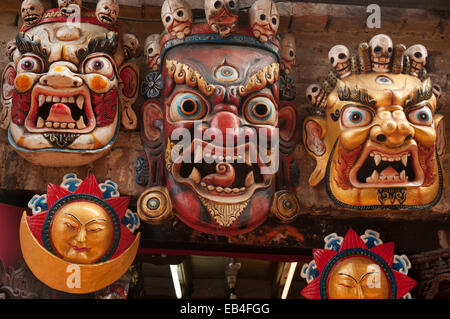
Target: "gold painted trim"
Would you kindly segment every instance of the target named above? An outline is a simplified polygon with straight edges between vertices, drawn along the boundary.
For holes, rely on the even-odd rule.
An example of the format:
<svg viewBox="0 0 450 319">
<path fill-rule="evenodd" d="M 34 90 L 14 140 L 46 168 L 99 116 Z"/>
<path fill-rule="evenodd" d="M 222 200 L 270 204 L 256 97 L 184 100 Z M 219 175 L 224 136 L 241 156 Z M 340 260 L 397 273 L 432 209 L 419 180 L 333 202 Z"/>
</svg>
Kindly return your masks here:
<svg viewBox="0 0 450 319">
<path fill-rule="evenodd" d="M 223 227 L 229 227 L 233 225 L 233 224 L 239 217 L 249 204 L 250 199 L 241 203 L 233 204 L 227 204 L 214 202 L 204 198 L 200 196 L 199 198 L 204 206 L 208 211 L 212 218 L 213 217 L 217 224 Z"/>
</svg>

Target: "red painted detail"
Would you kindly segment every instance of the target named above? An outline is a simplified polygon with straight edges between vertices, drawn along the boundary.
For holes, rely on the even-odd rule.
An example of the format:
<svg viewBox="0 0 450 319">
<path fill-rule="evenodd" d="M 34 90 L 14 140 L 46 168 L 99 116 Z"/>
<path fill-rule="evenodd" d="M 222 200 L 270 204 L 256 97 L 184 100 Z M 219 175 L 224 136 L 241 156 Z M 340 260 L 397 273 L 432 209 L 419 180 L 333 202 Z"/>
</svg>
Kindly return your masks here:
<svg viewBox="0 0 450 319">
<path fill-rule="evenodd" d="M 190 219 L 188 225 L 198 223 L 199 218 L 200 214 L 200 209 L 201 205 L 197 196 L 191 191 L 185 191 L 177 193 L 173 197 L 173 202 L 175 211 L 183 215 L 183 217 Z M 194 229 L 197 227 L 193 227 Z"/>
<path fill-rule="evenodd" d="M 211 96 L 210 101 L 211 99 L 211 104 L 214 105 L 221 103 L 224 99 L 225 95 L 225 91 L 223 87 L 221 86 L 217 86 L 215 90 L 213 95 Z"/>
<path fill-rule="evenodd" d="M 353 248 L 362 249 L 367 249 L 367 247 L 363 240 L 356 233 L 352 228 L 350 228 L 345 236 L 342 244 L 340 248 L 339 252 L 341 252 L 347 249 L 355 249 Z"/>
<path fill-rule="evenodd" d="M 12 206 L 0 203 L 0 262 L 2 262 L 6 271 L 10 267 L 16 267 L 18 262 L 22 259 L 22 255 L 20 245 L 19 234 L 20 220 L 24 211 L 24 208 Z"/>
<path fill-rule="evenodd" d="M 31 90 L 25 93 L 21 94 L 14 90 L 13 93 L 13 101 L 11 110 L 12 120 L 14 124 L 19 125 L 24 125 L 25 120 L 30 110 L 31 100 Z"/>
<path fill-rule="evenodd" d="M 221 145 L 226 145 L 227 139 L 230 140 L 234 136 L 235 142 L 241 134 L 240 129 L 239 131 L 240 125 L 240 121 L 237 115 L 230 112 L 220 112 L 215 114 L 214 114 L 210 122 L 210 127 L 209 131 L 211 132 L 211 139 L 220 142 L 220 140 L 218 140 L 218 136 L 222 135 L 223 141 L 222 139 L 223 144 Z"/>
<path fill-rule="evenodd" d="M 95 10 L 84 8 L 83 7 L 80 19 L 80 23 L 88 23 L 98 25 L 103 27 L 111 31 L 116 32 L 120 32 L 118 25 L 112 26 L 104 24 L 99 21 L 98 20 L 95 15 Z M 60 16 L 52 16 L 50 15 L 59 11 L 59 8 L 54 8 L 47 10 L 44 14 L 44 18 L 39 21 L 38 25 L 46 24 L 48 23 L 67 22 L 70 17 Z M 36 26 L 36 25 L 29 26 L 23 25 L 21 32 L 25 32 L 32 28 Z M 46 17 L 48 13 L 50 16 Z"/>
<path fill-rule="evenodd" d="M 102 127 L 110 125 L 114 122 L 117 110 L 117 106 L 118 100 L 117 91 L 118 90 L 114 89 L 105 94 L 92 94 L 92 105 L 96 119 L 97 127 Z"/>
<path fill-rule="evenodd" d="M 250 207 L 248 214 L 249 214 L 246 223 L 246 228 L 255 228 L 263 223 L 267 219 L 270 206 L 270 199 L 264 196 L 254 195 L 251 202 Z"/>
</svg>

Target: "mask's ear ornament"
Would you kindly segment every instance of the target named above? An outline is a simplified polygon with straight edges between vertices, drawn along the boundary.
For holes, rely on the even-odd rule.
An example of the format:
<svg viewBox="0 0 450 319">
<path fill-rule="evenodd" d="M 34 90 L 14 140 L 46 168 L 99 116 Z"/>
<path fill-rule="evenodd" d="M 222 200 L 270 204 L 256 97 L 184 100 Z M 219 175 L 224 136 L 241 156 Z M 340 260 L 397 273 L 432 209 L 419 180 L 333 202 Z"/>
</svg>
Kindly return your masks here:
<svg viewBox="0 0 450 319">
<path fill-rule="evenodd" d="M 364 234 L 359 237 L 351 228 L 343 238 L 334 233 L 325 237 L 325 249 L 313 249 L 314 260 L 304 265 L 301 271 L 301 277 L 307 280 L 308 286 L 301 291 L 302 296 L 308 299 L 411 299 L 410 290 L 416 286 L 417 282 L 406 275 L 411 266 L 409 259 L 404 255 L 394 255 L 394 243 L 383 243 L 376 231 L 366 230 Z"/>
<path fill-rule="evenodd" d="M 345 209 L 376 211 L 384 210 L 395 211 L 405 211 L 431 208 L 439 202 L 446 182 L 442 166 L 442 157 L 445 148 L 444 125 L 443 117 L 436 113 L 439 109 L 437 103 L 441 91 L 438 85 L 433 86 L 425 68 L 428 55 L 426 48 L 421 45 L 414 45 L 408 49 L 402 44 L 394 45 L 389 36 L 382 34 L 373 37 L 368 43 L 362 42 L 358 47 L 356 54 L 351 55 L 347 47 L 338 45 L 331 48 L 328 57 L 333 68 L 321 83 L 307 87 L 306 96 L 312 106 L 311 111 L 314 115 L 306 118 L 303 125 L 303 140 L 307 153 L 315 158 L 317 165 L 309 180 L 311 186 L 317 186 L 323 179 L 330 199 L 337 205 Z"/>
<path fill-rule="evenodd" d="M 140 226 L 137 215 L 128 210 L 129 197 L 121 197 L 114 182 L 108 181 L 99 185 L 93 175 L 88 176 L 84 181 L 80 181 L 73 173 L 65 176 L 61 187 L 53 184 L 48 185 L 47 194 L 41 196 L 37 195 L 30 201 L 29 206 L 34 214 L 28 217 L 25 212 L 22 218 L 20 232 L 20 239 L 23 256 L 29 268 L 39 280 L 54 289 L 70 293 L 81 294 L 89 293 L 100 290 L 118 280 L 132 264 L 137 253 L 140 235 L 135 236 L 133 232 Z"/>
</svg>

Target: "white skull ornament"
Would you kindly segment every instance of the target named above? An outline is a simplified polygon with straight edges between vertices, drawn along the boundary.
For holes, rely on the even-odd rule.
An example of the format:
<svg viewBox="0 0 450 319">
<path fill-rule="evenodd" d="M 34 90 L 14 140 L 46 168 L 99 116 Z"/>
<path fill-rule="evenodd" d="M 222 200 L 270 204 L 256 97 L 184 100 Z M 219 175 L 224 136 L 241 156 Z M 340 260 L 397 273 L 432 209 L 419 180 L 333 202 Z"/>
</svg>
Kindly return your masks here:
<svg viewBox="0 0 450 319">
<path fill-rule="evenodd" d="M 281 68 L 284 72 L 285 74 L 289 74 L 295 64 L 296 60 L 296 44 L 295 37 L 293 34 L 289 33 L 284 35 L 281 40 Z"/>
<path fill-rule="evenodd" d="M 279 27 L 280 21 L 279 13 L 275 4 L 270 0 L 257 0 L 250 9 L 249 15 L 251 28 L 254 35 L 256 37 L 262 42 L 266 42 L 272 38 L 277 32 Z"/>
<path fill-rule="evenodd" d="M 28 26 L 34 25 L 38 23 L 41 19 L 44 13 L 44 8 L 42 4 L 39 0 L 24 0 L 21 6 L 21 14 L 25 25 Z"/>
<path fill-rule="evenodd" d="M 348 76 L 352 73 L 350 65 L 350 51 L 346 46 L 342 45 L 337 45 L 330 49 L 328 56 L 329 60 L 333 67 L 338 73 L 342 79 Z"/>
<path fill-rule="evenodd" d="M 239 9 L 239 0 L 205 0 L 205 11 L 207 20 L 210 27 L 213 31 L 219 33 L 223 37 L 229 36 L 234 28 L 236 27 L 238 21 Z"/>
<path fill-rule="evenodd" d="M 96 16 L 99 21 L 107 25 L 114 25 L 117 21 L 119 15 L 119 11 L 120 9 L 117 0 L 100 0 L 97 5 L 96 10 Z"/>
<path fill-rule="evenodd" d="M 145 58 L 146 63 L 151 70 L 154 71 L 158 71 L 160 67 L 161 62 L 160 55 L 160 42 L 161 38 L 159 34 L 153 34 L 149 36 L 148 36 L 145 42 L 144 52 Z"/>
<path fill-rule="evenodd" d="M 380 34 L 375 36 L 370 40 L 369 44 L 372 63 L 372 70 L 376 72 L 389 72 L 390 68 L 390 62 L 393 52 L 393 43 L 390 37 L 384 34 Z"/>
<path fill-rule="evenodd" d="M 124 54 L 126 59 L 130 59 L 136 56 L 138 50 L 140 46 L 140 44 L 138 38 L 134 35 L 129 33 L 125 33 L 123 37 L 124 47 Z"/>
<path fill-rule="evenodd" d="M 74 14 L 79 13 L 81 10 L 82 4 L 82 0 L 58 0 L 58 6 L 60 10 L 61 13 L 65 16 L 70 16 Z"/>
<path fill-rule="evenodd" d="M 416 76 L 418 76 L 421 69 L 426 65 L 426 61 L 428 56 L 427 50 L 424 46 L 420 44 L 416 44 L 408 48 L 405 53 L 410 58 L 411 66 L 410 74 Z"/>
<path fill-rule="evenodd" d="M 313 84 L 309 86 L 308 87 L 306 91 L 306 96 L 308 100 L 315 108 L 319 108 L 320 109 L 325 110 L 327 101 L 327 95 L 325 91 L 319 84 Z"/>
<path fill-rule="evenodd" d="M 166 0 L 163 4 L 161 11 L 161 18 L 165 28 L 167 32 L 173 36 L 175 36 L 179 39 L 183 39 L 191 33 L 193 20 L 193 16 L 191 8 L 187 2 L 183 0 Z"/>
</svg>

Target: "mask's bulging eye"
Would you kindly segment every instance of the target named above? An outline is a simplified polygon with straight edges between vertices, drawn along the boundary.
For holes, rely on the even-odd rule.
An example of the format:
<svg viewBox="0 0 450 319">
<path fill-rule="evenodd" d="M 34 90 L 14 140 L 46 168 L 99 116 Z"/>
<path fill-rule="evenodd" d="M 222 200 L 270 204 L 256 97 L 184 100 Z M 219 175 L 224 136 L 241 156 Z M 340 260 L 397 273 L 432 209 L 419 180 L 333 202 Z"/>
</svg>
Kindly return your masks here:
<svg viewBox="0 0 450 319">
<path fill-rule="evenodd" d="M 425 106 L 414 110 L 408 113 L 408 118 L 411 123 L 418 125 L 424 125 L 431 126 L 433 122 L 433 116 L 432 112 L 429 107 Z"/>
<path fill-rule="evenodd" d="M 252 99 L 247 103 L 246 112 L 246 116 L 249 122 L 257 124 L 263 124 L 274 125 L 277 119 L 277 115 L 276 108 L 273 102 L 269 98 L 263 97 L 257 97 Z"/>
<path fill-rule="evenodd" d="M 41 63 L 38 58 L 30 57 L 23 57 L 19 62 L 18 67 L 18 71 L 21 72 L 40 73 L 41 73 L 42 69 L 41 68 Z"/>
<path fill-rule="evenodd" d="M 90 59 L 86 61 L 85 65 L 84 70 L 86 74 L 97 73 L 105 76 L 109 78 L 112 78 L 114 74 L 114 70 L 113 65 L 108 58 L 104 57 L 96 57 Z"/>
<path fill-rule="evenodd" d="M 170 118 L 174 121 L 199 120 L 205 116 L 207 109 L 206 102 L 199 96 L 197 94 L 184 92 L 179 94 L 174 97 L 171 103 L 170 108 Z"/>
<path fill-rule="evenodd" d="M 346 127 L 350 128 L 351 127 L 360 127 L 368 125 L 372 122 L 373 115 L 370 111 L 363 108 L 358 107 L 354 106 L 350 106 L 345 109 L 342 115 L 342 124 Z"/>
</svg>

